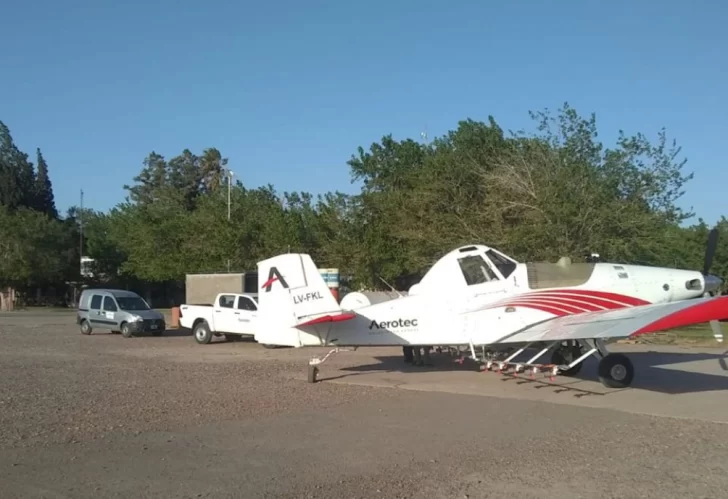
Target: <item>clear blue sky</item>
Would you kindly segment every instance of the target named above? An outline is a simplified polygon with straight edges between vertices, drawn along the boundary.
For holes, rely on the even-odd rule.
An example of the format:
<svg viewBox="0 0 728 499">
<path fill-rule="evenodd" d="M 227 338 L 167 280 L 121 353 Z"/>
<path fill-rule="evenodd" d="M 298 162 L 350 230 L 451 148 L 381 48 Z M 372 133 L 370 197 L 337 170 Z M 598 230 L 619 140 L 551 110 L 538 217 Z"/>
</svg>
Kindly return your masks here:
<svg viewBox="0 0 728 499">
<path fill-rule="evenodd" d="M 718 1 L 636 0 L 482 1 L 272 1 L 267 2 L 163 0 L 113 2 L 106 0 L 4 2 L 0 46 L 4 47 L 0 85 L 0 118 L 9 126 L 18 145 L 32 156 L 38 145 L 48 161 L 59 210 L 78 203 L 80 187 L 85 191 L 85 206 L 105 211 L 125 198 L 122 186 L 140 171 L 142 159 L 153 149 L 169 158 L 188 148 L 197 153 L 210 146 L 219 148 L 240 180 L 250 187 L 271 183 L 279 190 L 354 191 L 345 162 L 360 144 L 366 147 L 386 134 L 417 138 L 426 125 L 431 138 L 455 127 L 460 119 L 486 120 L 491 113 L 506 130 L 530 126 L 527 110 L 558 107 L 566 100 L 582 114 L 596 112 L 602 139 L 611 143 L 620 127 L 629 133 L 641 131 L 653 139 L 662 125 L 681 144 L 694 178 L 682 202 L 712 223 L 726 212 L 727 166 L 728 4 Z"/>
</svg>

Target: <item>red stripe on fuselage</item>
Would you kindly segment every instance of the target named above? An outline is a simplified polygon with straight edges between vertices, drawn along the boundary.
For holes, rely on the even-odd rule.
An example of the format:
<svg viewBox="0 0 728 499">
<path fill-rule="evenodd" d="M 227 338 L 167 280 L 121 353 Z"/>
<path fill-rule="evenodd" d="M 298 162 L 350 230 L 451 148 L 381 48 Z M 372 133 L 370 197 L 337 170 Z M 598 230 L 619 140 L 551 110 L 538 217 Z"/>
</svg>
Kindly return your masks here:
<svg viewBox="0 0 728 499">
<path fill-rule="evenodd" d="M 573 289 L 548 289 L 528 292 L 510 297 L 494 303 L 488 308 L 513 307 L 523 307 L 543 311 L 558 316 L 570 315 L 609 309 L 617 309 L 650 304 L 650 302 L 634 297 L 611 292 Z"/>
<path fill-rule="evenodd" d="M 627 305 L 635 306 L 651 304 L 648 301 L 627 295 L 610 292 L 575 289 L 548 289 L 546 290 L 541 290 L 524 293 L 526 295 L 533 295 L 548 294 L 561 295 L 565 297 L 570 296 L 577 296 L 587 298 L 609 300 Z"/>
<path fill-rule="evenodd" d="M 548 313 L 554 315 L 558 317 L 569 315 L 574 315 L 564 310 L 551 306 L 544 305 L 525 302 L 520 302 L 514 301 L 504 305 L 499 305 L 499 307 L 520 307 L 533 309 Z"/>
<path fill-rule="evenodd" d="M 557 308 L 571 314 L 582 313 L 589 311 L 602 310 L 602 309 L 596 307 L 586 308 L 575 305 L 564 301 L 556 300 L 539 299 L 529 298 L 516 298 L 497 306 L 510 306 L 523 305 L 521 306 L 530 305 Z"/>
</svg>

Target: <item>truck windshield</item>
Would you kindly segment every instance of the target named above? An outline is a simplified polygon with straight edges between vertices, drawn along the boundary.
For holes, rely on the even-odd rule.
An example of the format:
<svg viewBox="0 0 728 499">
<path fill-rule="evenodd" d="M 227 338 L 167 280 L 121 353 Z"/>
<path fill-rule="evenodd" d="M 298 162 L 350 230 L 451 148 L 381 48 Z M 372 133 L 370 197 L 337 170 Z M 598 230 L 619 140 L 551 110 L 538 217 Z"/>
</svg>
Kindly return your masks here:
<svg viewBox="0 0 728 499">
<path fill-rule="evenodd" d="M 142 298 L 138 297 L 117 297 L 116 299 L 120 309 L 130 311 L 135 311 L 148 310 L 150 309 L 146 302 Z"/>
</svg>

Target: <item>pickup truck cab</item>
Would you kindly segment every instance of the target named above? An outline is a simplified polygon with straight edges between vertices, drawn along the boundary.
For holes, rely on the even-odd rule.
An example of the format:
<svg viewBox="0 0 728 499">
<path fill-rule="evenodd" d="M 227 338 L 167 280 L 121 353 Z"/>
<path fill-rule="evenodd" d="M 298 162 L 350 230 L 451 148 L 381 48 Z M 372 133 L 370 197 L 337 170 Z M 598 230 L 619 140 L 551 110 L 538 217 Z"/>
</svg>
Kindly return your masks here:
<svg viewBox="0 0 728 499">
<path fill-rule="evenodd" d="M 254 336 L 257 312 L 257 295 L 241 293 L 219 293 L 212 305 L 196 305 L 184 304 L 180 306 L 180 327 L 192 330 L 195 340 L 201 344 L 208 344 L 214 336 L 224 336 L 229 341 L 234 341 L 244 336 Z"/>
</svg>

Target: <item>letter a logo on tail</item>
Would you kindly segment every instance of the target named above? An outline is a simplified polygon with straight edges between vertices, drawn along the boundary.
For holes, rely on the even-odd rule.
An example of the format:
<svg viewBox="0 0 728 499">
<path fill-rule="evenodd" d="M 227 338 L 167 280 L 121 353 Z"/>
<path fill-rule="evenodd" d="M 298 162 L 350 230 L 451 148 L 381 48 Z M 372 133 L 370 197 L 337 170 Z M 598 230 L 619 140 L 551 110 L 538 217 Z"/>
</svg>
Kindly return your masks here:
<svg viewBox="0 0 728 499">
<path fill-rule="evenodd" d="M 268 279 L 261 287 L 261 289 L 265 288 L 266 292 L 270 292 L 274 282 L 279 281 L 284 288 L 288 288 L 289 287 L 286 281 L 283 276 L 276 267 L 271 267 L 269 271 Z"/>
</svg>

